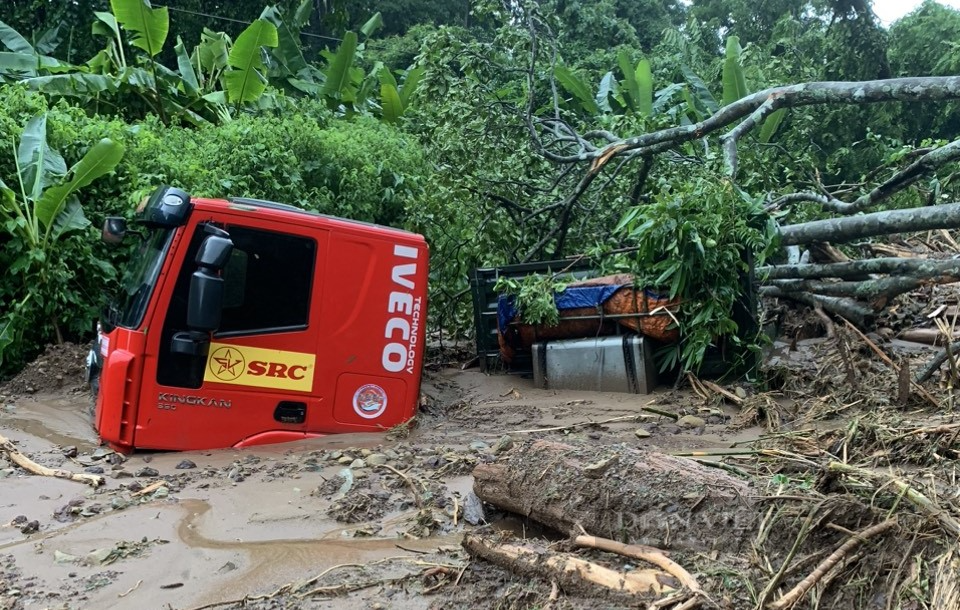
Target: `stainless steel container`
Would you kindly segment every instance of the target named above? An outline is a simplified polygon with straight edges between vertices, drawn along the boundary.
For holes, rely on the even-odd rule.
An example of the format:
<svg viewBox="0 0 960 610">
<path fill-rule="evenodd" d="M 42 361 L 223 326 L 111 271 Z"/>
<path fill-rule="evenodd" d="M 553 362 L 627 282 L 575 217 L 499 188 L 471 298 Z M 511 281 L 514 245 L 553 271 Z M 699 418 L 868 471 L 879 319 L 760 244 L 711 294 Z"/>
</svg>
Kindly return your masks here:
<svg viewBox="0 0 960 610">
<path fill-rule="evenodd" d="M 625 335 L 535 343 L 532 348 L 534 380 L 538 388 L 587 390 L 647 394 L 651 393 L 656 385 L 656 376 L 651 345 L 643 336 Z"/>
</svg>

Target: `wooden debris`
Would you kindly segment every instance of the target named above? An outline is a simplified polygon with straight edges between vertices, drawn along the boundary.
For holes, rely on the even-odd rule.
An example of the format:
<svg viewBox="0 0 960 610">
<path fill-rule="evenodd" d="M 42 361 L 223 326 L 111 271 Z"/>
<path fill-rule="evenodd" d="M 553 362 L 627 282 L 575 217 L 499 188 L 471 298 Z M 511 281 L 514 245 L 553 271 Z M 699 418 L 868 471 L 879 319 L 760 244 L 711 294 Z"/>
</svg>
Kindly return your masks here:
<svg viewBox="0 0 960 610">
<path fill-rule="evenodd" d="M 679 581 L 681 585 L 690 590 L 696 592 L 701 591 L 701 587 L 694 577 L 684 568 L 670 559 L 658 548 L 626 544 L 608 539 L 585 535 L 579 535 L 574 540 L 574 544 L 581 547 L 598 549 L 641 560 L 661 568 Z"/>
<path fill-rule="evenodd" d="M 805 578 L 792 589 L 777 600 L 767 606 L 771 610 L 783 610 L 792 606 L 801 598 L 835 566 L 857 546 L 862 542 L 887 530 L 898 524 L 894 518 L 875 525 L 855 534 L 823 561 Z"/>
<path fill-rule="evenodd" d="M 89 484 L 95 488 L 106 483 L 103 476 L 85 473 L 76 473 L 63 469 L 55 469 L 43 466 L 30 459 L 18 450 L 10 440 L 0 434 L 0 450 L 7 454 L 10 460 L 22 468 L 34 474 L 65 479 Z"/>
<path fill-rule="evenodd" d="M 912 487 L 909 483 L 895 476 L 876 471 L 867 470 L 843 463 L 834 461 L 829 463 L 827 467 L 828 472 L 850 475 L 869 480 L 882 482 L 884 488 L 888 486 L 894 489 L 919 511 L 938 521 L 942 529 L 948 533 L 954 540 L 960 538 L 960 522 L 947 511 L 923 494 Z"/>
<path fill-rule="evenodd" d="M 161 487 L 165 486 L 167 482 L 163 480 L 159 480 L 149 484 L 144 487 L 138 491 L 132 494 L 133 497 L 144 496 L 150 494 L 154 492 Z"/>
<path fill-rule="evenodd" d="M 473 472 L 475 493 L 482 500 L 511 512 L 529 517 L 571 537 L 579 536 L 584 530 L 611 539 L 627 539 L 634 543 L 664 548 L 681 548 L 702 551 L 707 547 L 738 549 L 746 543 L 743 531 L 752 529 L 758 519 L 748 483 L 717 469 L 704 467 L 694 461 L 654 452 L 625 448 L 616 448 L 617 462 L 608 464 L 602 477 L 591 478 L 584 469 L 610 458 L 610 451 L 546 441 L 538 441 L 518 445 L 500 462 L 477 465 Z"/>
<path fill-rule="evenodd" d="M 680 584 L 664 571 L 652 569 L 634 570 L 627 572 L 617 571 L 566 553 L 553 552 L 510 543 L 503 543 L 491 537 L 467 534 L 464 538 L 463 546 L 471 555 L 478 557 L 522 575 L 545 577 L 555 581 L 566 590 L 586 590 L 600 588 L 633 596 L 644 595 L 658 596 L 676 591 Z"/>
</svg>

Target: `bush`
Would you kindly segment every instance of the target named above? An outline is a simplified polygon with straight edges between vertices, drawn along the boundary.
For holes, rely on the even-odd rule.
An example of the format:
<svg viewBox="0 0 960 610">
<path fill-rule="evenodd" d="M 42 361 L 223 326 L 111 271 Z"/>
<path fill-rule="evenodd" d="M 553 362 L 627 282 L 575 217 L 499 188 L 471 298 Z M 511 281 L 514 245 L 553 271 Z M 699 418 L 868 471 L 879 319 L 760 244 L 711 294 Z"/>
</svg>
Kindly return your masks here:
<svg viewBox="0 0 960 610">
<path fill-rule="evenodd" d="M 117 277 L 111 262 L 123 254 L 100 243 L 98 228 L 106 215 L 132 216 L 137 203 L 161 182 L 182 188 L 196 196 L 244 196 L 283 202 L 329 214 L 400 227 L 407 225 L 406 209 L 418 206 L 429 195 L 430 167 L 421 145 L 395 128 L 371 118 L 335 119 L 323 105 L 298 99 L 281 112 L 241 115 L 227 123 L 196 128 L 166 126 L 152 116 L 133 125 L 120 119 L 92 116 L 62 100 L 51 107 L 43 97 L 16 86 L 0 86 L 0 140 L 9 143 L 20 136 L 24 123 L 47 110 L 50 145 L 62 154 L 70 165 L 82 156 L 91 144 L 106 136 L 125 145 L 126 153 L 117 170 L 79 193 L 86 214 L 94 226 L 65 238 L 52 265 L 62 288 L 56 302 L 37 312 L 24 332 L 20 349 L 9 350 L 19 356 L 2 364 L 0 375 L 9 374 L 40 351 L 43 345 L 56 337 L 48 316 L 51 309 L 61 312 L 63 339 L 78 340 L 89 334 L 106 286 Z M 0 311 L 9 311 L 22 298 L 23 288 L 7 277 L 0 279 Z M 16 168 L 11 153 L 0 153 L 0 177 L 10 184 Z M 13 259 L 12 244 L 0 236 L 0 268 L 8 268 Z"/>
</svg>

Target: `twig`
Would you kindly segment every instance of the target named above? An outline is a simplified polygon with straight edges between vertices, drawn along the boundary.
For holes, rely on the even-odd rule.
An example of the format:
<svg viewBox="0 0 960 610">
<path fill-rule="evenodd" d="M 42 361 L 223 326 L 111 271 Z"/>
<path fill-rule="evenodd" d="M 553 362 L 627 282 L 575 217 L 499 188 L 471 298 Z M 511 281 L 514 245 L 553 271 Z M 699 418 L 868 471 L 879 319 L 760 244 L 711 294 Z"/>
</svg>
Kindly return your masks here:
<svg viewBox="0 0 960 610">
<path fill-rule="evenodd" d="M 139 579 L 135 585 L 126 591 L 122 593 L 118 593 L 118 598 L 122 598 L 125 597 L 131 593 L 135 590 L 142 584 L 143 580 Z"/>
<path fill-rule="evenodd" d="M 832 568 L 852 550 L 862 542 L 887 530 L 897 525 L 896 519 L 890 519 L 865 529 L 850 538 L 834 552 L 819 564 L 812 572 L 778 600 L 768 605 L 769 610 L 782 610 L 792 606 Z"/>
<path fill-rule="evenodd" d="M 402 478 L 411 490 L 414 496 L 415 503 L 418 509 L 422 509 L 423 507 L 422 500 L 419 493 L 410 477 L 404 473 L 389 465 L 385 464 L 378 464 L 377 467 L 387 469 L 393 472 Z"/>
<path fill-rule="evenodd" d="M 827 471 L 837 473 L 857 476 L 873 480 L 881 480 L 885 485 L 889 484 L 902 494 L 916 508 L 927 515 L 936 519 L 944 530 L 956 539 L 960 537 L 960 523 L 946 511 L 926 496 L 913 488 L 905 481 L 896 477 L 860 468 L 839 462 L 830 462 L 827 466 Z"/>
<path fill-rule="evenodd" d="M 33 461 L 18 450 L 9 439 L 0 434 L 0 450 L 6 453 L 11 461 L 27 471 L 37 475 L 60 478 L 88 484 L 95 488 L 106 483 L 103 476 L 84 473 L 76 473 L 63 469 L 54 469 L 43 466 Z"/>
<path fill-rule="evenodd" d="M 581 535 L 574 538 L 574 544 L 580 547 L 597 549 L 644 561 L 662 569 L 674 577 L 686 588 L 695 592 L 701 592 L 701 586 L 690 573 L 680 565 L 668 558 L 661 550 L 650 547 L 644 547 L 622 543 L 609 539 L 593 536 Z"/>
<path fill-rule="evenodd" d="M 882 350 L 854 325 L 844 318 L 845 325 L 859 336 L 875 354 L 897 374 L 899 375 L 900 369 Z M 911 380 L 911 384 L 918 392 L 925 399 L 935 407 L 940 407 L 939 401 L 934 397 L 921 385 L 917 381 Z"/>
</svg>

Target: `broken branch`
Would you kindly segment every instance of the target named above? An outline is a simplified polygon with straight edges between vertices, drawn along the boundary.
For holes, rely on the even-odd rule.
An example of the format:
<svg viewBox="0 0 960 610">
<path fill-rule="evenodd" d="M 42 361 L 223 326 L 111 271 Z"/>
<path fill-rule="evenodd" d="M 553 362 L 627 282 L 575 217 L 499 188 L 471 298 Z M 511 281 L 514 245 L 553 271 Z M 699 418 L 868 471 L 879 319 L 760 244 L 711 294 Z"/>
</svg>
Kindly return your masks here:
<svg viewBox="0 0 960 610">
<path fill-rule="evenodd" d="M 89 484 L 95 488 L 104 484 L 105 480 L 102 476 L 84 473 L 76 473 L 63 469 L 55 469 L 43 466 L 35 462 L 27 457 L 16 448 L 11 441 L 3 436 L 0 436 L 0 447 L 8 456 L 11 461 L 26 470 L 34 474 L 65 479 Z"/>
</svg>

